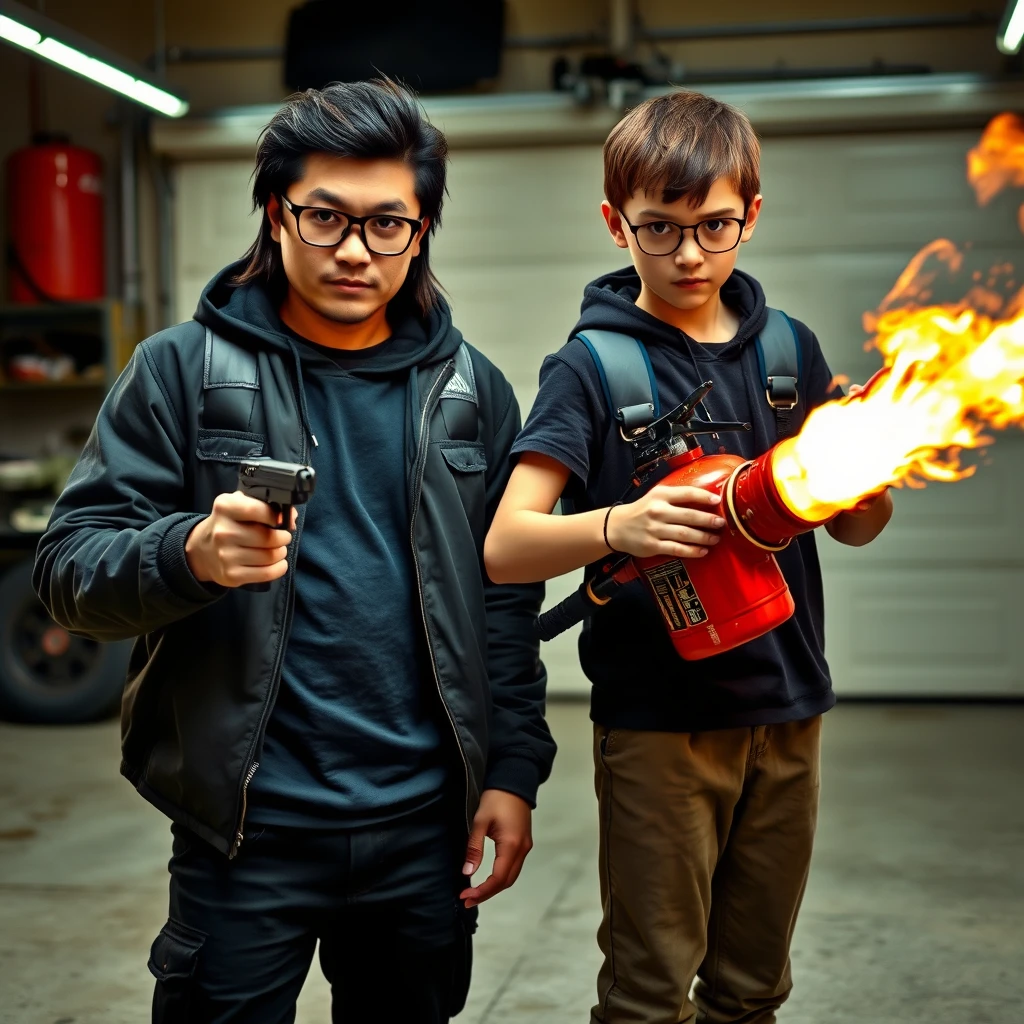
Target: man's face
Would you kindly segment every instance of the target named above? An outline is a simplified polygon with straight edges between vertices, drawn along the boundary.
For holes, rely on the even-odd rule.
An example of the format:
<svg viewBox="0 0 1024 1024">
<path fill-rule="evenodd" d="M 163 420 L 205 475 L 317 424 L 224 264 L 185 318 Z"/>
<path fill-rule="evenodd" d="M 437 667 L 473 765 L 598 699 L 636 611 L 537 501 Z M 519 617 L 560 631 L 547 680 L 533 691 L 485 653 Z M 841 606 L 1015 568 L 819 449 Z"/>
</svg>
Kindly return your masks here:
<svg viewBox="0 0 1024 1024">
<path fill-rule="evenodd" d="M 647 290 L 669 305 L 682 310 L 697 310 L 722 287 L 734 269 L 741 242 L 747 241 L 753 233 L 762 200 L 758 194 L 747 207 L 728 177 L 721 177 L 714 182 L 704 203 L 694 206 L 684 197 L 673 203 L 662 202 L 660 189 L 653 193 L 636 193 L 628 199 L 621 210 L 613 210 L 606 200 L 601 206 L 610 233 L 620 247 L 629 249 L 632 260 Z M 679 237 L 678 229 L 672 225 L 696 226 L 701 241 L 709 250 L 732 245 L 728 251 L 712 253 L 698 243 L 694 230 L 685 230 L 675 251 L 661 256 L 649 254 L 670 247 Z M 746 221 L 742 228 L 735 223 L 736 219 Z M 635 234 L 629 225 L 640 230 Z"/>
<path fill-rule="evenodd" d="M 420 205 L 415 193 L 414 170 L 400 160 L 368 160 L 313 154 L 306 159 L 303 176 L 288 188 L 283 197 L 294 206 L 317 208 L 304 213 L 284 207 L 276 196 L 266 205 L 274 240 L 280 243 L 284 269 L 292 294 L 319 315 L 338 323 L 354 324 L 364 322 L 388 304 L 405 282 L 412 259 L 419 255 L 421 241 L 429 226 L 426 218 L 419 229 L 403 226 L 397 218 L 420 219 Z M 318 247 L 302 240 L 331 241 L 333 234 L 340 234 L 345 221 L 336 214 L 355 216 L 381 215 L 370 228 L 353 226 L 341 243 Z M 412 232 L 412 241 L 401 255 L 377 255 L 366 248 L 386 249 L 395 247 L 380 239 L 391 231 L 404 241 L 406 229 Z M 300 238 L 298 217 L 303 217 Z"/>
</svg>

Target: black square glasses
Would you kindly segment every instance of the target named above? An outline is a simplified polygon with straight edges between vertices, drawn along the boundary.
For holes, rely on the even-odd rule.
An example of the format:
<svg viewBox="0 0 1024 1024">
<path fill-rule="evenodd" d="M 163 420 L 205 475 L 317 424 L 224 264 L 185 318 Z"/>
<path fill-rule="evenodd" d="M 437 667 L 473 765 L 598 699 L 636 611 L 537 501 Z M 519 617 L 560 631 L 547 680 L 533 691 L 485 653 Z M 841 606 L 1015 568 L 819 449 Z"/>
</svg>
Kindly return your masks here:
<svg viewBox="0 0 1024 1024">
<path fill-rule="evenodd" d="M 399 256 L 405 252 L 422 226 L 422 220 L 387 213 L 358 217 L 332 208 L 294 204 L 286 196 L 280 195 L 281 202 L 295 217 L 299 237 L 306 244 L 317 247 L 336 248 L 344 242 L 354 227 L 359 227 L 363 245 L 372 254 L 384 256 Z"/>
<path fill-rule="evenodd" d="M 633 234 L 641 251 L 651 256 L 666 256 L 675 253 L 682 243 L 686 231 L 692 230 L 697 244 L 701 249 L 710 254 L 724 253 L 736 248 L 741 239 L 746 218 L 710 218 L 693 225 L 682 225 L 667 221 L 655 221 L 635 226 L 620 212 L 622 218 Z"/>
</svg>

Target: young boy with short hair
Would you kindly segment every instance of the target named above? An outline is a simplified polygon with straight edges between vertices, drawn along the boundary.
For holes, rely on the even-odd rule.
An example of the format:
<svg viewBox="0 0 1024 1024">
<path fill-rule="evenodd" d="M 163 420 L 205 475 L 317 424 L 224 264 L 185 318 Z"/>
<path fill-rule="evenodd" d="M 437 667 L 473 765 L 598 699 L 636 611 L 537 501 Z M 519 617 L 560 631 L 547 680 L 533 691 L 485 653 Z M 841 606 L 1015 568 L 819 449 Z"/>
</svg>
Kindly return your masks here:
<svg viewBox="0 0 1024 1024">
<path fill-rule="evenodd" d="M 579 642 L 582 667 L 593 684 L 596 786 L 601 817 L 600 872 L 604 916 L 598 939 L 604 954 L 592 1024 L 688 1024 L 692 1021 L 770 1023 L 791 990 L 790 944 L 808 873 L 817 813 L 821 716 L 835 701 L 824 651 L 822 582 L 813 533 L 806 533 L 776 555 L 796 603 L 796 614 L 770 633 L 733 650 L 699 661 L 683 661 L 675 652 L 656 608 L 639 584 L 630 585 L 587 618 Z M 705 442 L 705 451 L 729 451 L 751 460 L 778 442 L 778 428 L 760 376 L 755 340 L 768 319 L 764 293 L 755 279 L 734 268 L 740 243 L 750 240 L 761 212 L 758 141 L 745 114 L 701 94 L 680 92 L 641 103 L 618 124 L 605 143 L 605 220 L 616 245 L 629 251 L 633 267 L 602 277 L 586 288 L 581 317 L 565 346 L 544 361 L 532 414 L 511 451 L 519 458 L 485 543 L 485 566 L 496 583 L 552 578 L 618 553 L 702 558 L 719 539 L 718 496 L 700 489 L 659 484 L 629 504 L 618 504 L 634 467 L 593 356 L 578 334 L 588 330 L 614 331 L 638 339 L 646 350 L 662 410 L 676 406 L 705 379 L 715 383 L 704 404 L 710 419 L 749 421 L 753 428 Z M 809 411 L 840 394 L 813 332 L 793 320 L 801 368 L 791 431 L 797 431 Z M 857 546 L 875 539 L 892 515 L 891 498 L 883 491 L 825 526 L 835 540 Z M 574 515 L 551 515 L 561 495 L 572 500 Z"/>
</svg>

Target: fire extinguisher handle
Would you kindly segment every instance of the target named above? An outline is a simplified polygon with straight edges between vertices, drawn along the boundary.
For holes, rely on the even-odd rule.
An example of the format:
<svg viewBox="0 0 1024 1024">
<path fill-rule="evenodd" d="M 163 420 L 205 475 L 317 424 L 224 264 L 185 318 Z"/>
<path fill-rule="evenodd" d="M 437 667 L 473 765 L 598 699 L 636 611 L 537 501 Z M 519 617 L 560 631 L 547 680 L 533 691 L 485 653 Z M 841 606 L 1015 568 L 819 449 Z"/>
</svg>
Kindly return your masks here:
<svg viewBox="0 0 1024 1024">
<path fill-rule="evenodd" d="M 540 615 L 535 621 L 535 632 L 541 641 L 549 641 L 583 620 L 595 606 L 586 594 L 586 583 L 579 589 L 552 608 Z"/>
</svg>

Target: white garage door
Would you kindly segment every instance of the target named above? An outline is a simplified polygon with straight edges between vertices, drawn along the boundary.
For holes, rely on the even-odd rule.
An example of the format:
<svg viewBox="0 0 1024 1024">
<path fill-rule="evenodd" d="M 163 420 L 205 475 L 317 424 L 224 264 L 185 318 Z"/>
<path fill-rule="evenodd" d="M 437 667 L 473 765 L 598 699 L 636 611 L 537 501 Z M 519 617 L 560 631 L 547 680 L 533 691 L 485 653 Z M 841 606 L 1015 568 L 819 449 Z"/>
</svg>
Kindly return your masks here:
<svg viewBox="0 0 1024 1024">
<path fill-rule="evenodd" d="M 988 695 L 1024 693 L 1024 648 L 1016 641 L 1024 607 L 1020 582 L 1024 552 L 1017 511 L 1022 506 L 1024 442 L 1014 435 L 1001 438 L 981 472 L 971 481 L 897 494 L 895 520 L 879 540 L 863 550 L 844 549 L 822 533 L 820 543 L 827 593 L 827 650 L 838 692 L 849 695 Z M 980 211 L 964 176 L 965 153 L 978 139 L 973 131 L 767 140 L 763 160 L 764 220 L 739 263 L 763 282 L 770 302 L 813 326 L 834 371 L 862 381 L 880 364 L 877 356 L 863 351 L 862 313 L 877 306 L 915 251 L 937 236 L 973 244 L 972 259 L 985 266 L 1023 259 L 1013 196 Z M 584 283 L 623 262 L 600 220 L 601 166 L 599 146 L 454 152 L 443 228 L 437 240 L 435 262 L 465 336 L 498 362 L 514 385 L 525 413 L 535 396 L 537 373 L 542 357 L 561 343 L 575 319 Z M 190 316 L 200 289 L 210 275 L 246 249 L 257 226 L 247 213 L 248 162 L 181 164 L 177 178 L 176 282 L 180 317 Z M 587 685 L 576 664 L 574 635 L 546 647 L 552 693 L 585 692 Z M 575 578 L 552 582 L 549 600 L 557 600 L 577 584 Z"/>
</svg>

